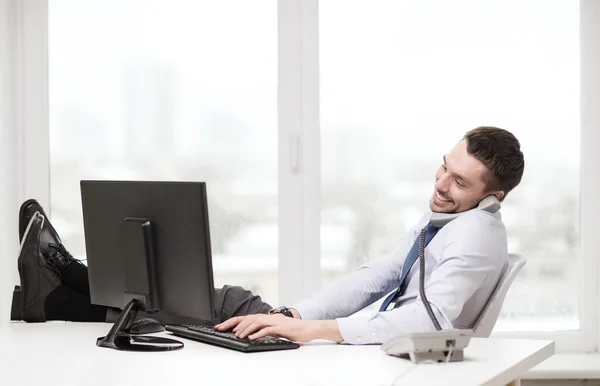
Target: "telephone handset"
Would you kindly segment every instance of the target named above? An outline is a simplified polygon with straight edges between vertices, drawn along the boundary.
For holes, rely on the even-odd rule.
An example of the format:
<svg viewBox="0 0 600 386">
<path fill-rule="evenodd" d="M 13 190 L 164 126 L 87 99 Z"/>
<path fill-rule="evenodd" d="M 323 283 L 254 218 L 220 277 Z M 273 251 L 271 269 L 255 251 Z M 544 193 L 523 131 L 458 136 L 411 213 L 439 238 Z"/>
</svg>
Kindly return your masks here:
<svg viewBox="0 0 600 386">
<path fill-rule="evenodd" d="M 494 213 L 498 211 L 502 207 L 500 202 L 495 195 L 489 195 L 480 201 L 476 208 L 489 212 Z M 462 213 L 445 213 L 433 212 L 430 219 L 431 224 L 437 227 L 441 227 L 445 225 L 456 218 Z"/>
</svg>

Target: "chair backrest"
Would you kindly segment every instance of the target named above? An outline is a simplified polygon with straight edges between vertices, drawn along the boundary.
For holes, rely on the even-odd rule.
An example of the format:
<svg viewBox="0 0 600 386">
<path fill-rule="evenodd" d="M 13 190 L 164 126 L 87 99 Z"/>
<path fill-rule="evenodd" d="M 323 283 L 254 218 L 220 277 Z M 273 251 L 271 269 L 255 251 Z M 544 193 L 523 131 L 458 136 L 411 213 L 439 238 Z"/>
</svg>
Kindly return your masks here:
<svg viewBox="0 0 600 386">
<path fill-rule="evenodd" d="M 483 309 L 473 327 L 474 335 L 478 337 L 489 337 L 497 321 L 506 295 L 513 281 L 526 262 L 523 256 L 516 254 L 509 254 L 509 262 L 500 276 L 499 280 L 486 305 Z"/>
</svg>

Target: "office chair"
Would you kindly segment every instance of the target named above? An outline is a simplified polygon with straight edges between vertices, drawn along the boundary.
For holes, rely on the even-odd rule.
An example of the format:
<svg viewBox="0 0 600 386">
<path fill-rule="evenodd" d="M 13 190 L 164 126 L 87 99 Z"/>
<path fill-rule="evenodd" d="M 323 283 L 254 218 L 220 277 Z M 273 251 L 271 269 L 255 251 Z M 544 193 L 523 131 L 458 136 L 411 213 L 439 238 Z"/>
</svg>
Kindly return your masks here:
<svg viewBox="0 0 600 386">
<path fill-rule="evenodd" d="M 512 283 L 519 272 L 526 263 L 526 259 L 520 255 L 516 254 L 509 254 L 509 262 L 503 271 L 498 282 L 487 303 L 480 314 L 473 327 L 475 337 L 489 337 L 498 319 L 506 295 Z"/>
</svg>

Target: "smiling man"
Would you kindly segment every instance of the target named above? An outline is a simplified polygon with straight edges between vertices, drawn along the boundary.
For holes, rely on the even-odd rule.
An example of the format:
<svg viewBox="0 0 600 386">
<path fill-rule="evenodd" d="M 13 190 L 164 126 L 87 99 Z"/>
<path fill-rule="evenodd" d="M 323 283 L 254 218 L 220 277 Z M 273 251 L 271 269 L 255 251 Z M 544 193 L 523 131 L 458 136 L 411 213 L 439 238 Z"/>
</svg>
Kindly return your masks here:
<svg viewBox="0 0 600 386">
<path fill-rule="evenodd" d="M 499 212 L 492 213 L 476 207 L 481 200 L 493 194 L 500 202 L 520 183 L 524 169 L 524 160 L 519 141 L 508 131 L 494 127 L 479 127 L 468 132 L 443 158 L 443 162 L 436 173 L 430 208 L 393 250 L 383 257 L 366 263 L 355 272 L 336 281 L 313 296 L 290 307 L 280 307 L 268 313 L 231 317 L 214 328 L 222 331 L 233 330 L 238 337 L 254 339 L 268 335 L 302 342 L 318 339 L 354 344 L 380 343 L 399 333 L 432 331 L 437 328 L 428 314 L 419 292 L 419 266 L 415 263 L 419 233 L 426 228 L 428 244 L 425 249 L 425 290 L 426 298 L 441 328 L 471 328 L 485 305 L 498 281 L 503 268 L 508 263 L 507 236 Z M 456 218 L 440 228 L 429 225 L 432 212 L 457 213 Z M 382 298 L 393 290 L 379 311 L 371 315 L 353 315 L 358 311 Z"/>
<path fill-rule="evenodd" d="M 395 249 L 378 259 L 367 262 L 355 272 L 340 279 L 309 298 L 292 306 L 273 309 L 258 296 L 240 287 L 225 286 L 215 290 L 215 307 L 220 323 L 215 328 L 222 331 L 233 330 L 238 337 L 254 339 L 268 335 L 299 341 L 322 339 L 353 344 L 380 343 L 399 333 L 427 331 L 442 328 L 471 328 L 488 300 L 508 259 L 506 231 L 498 212 L 492 213 L 477 206 L 483 199 L 494 195 L 500 202 L 520 183 L 524 169 L 524 161 L 519 142 L 509 131 L 493 127 L 480 127 L 468 132 L 443 158 L 443 162 L 436 173 L 430 209 L 399 242 Z M 19 215 L 19 237 L 22 247 L 18 257 L 23 303 L 14 302 L 11 319 L 38 322 L 57 320 L 84 322 L 113 322 L 121 311 L 91 304 L 87 268 L 70 255 L 39 203 L 32 198 L 22 204 Z M 414 264 L 417 259 L 420 234 L 425 238 L 425 299 L 419 294 L 419 264 Z M 387 295 L 379 311 L 371 315 L 353 315 L 358 311 Z M 444 225 L 430 223 L 433 212 L 456 214 L 455 218 Z M 432 319 L 427 311 L 426 304 L 431 308 Z"/>
</svg>

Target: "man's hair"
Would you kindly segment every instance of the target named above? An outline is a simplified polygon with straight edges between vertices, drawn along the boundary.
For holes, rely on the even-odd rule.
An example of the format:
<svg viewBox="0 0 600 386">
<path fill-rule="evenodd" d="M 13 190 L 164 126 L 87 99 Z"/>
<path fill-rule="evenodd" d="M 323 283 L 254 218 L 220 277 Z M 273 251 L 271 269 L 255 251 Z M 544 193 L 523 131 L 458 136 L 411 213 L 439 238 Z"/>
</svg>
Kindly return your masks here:
<svg viewBox="0 0 600 386">
<path fill-rule="evenodd" d="M 504 194 L 501 200 L 502 201 L 510 191 L 518 185 L 521 181 L 524 170 L 524 156 L 520 149 L 520 143 L 514 135 L 506 130 L 495 127 L 483 126 L 471 130 L 466 133 L 463 138 L 467 141 L 467 152 L 483 163 L 488 168 L 489 172 L 486 178 L 487 190 L 503 190 Z"/>
</svg>

